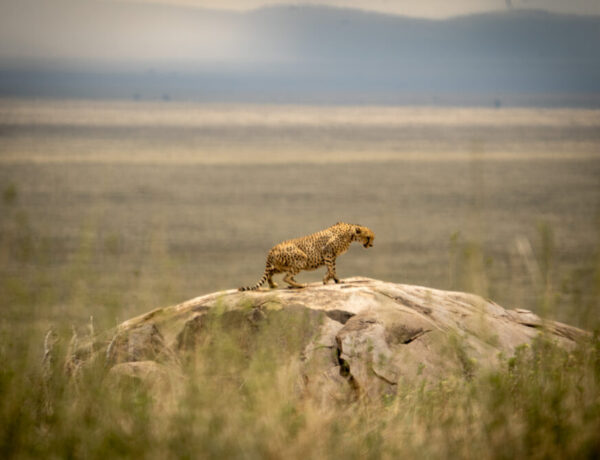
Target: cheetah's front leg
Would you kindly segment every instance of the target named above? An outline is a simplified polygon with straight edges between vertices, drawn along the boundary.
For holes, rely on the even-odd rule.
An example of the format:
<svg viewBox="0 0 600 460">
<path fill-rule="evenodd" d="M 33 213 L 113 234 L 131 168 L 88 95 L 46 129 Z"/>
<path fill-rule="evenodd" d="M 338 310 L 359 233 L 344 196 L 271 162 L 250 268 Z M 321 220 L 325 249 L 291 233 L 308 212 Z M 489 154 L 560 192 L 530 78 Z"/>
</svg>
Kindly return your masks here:
<svg viewBox="0 0 600 460">
<path fill-rule="evenodd" d="M 327 284 L 330 279 L 334 279 L 335 283 L 340 283 L 341 281 L 337 278 L 336 271 L 336 262 L 335 258 L 325 258 L 324 260 L 325 264 L 327 267 L 328 271 L 323 280 L 323 284 Z"/>
</svg>

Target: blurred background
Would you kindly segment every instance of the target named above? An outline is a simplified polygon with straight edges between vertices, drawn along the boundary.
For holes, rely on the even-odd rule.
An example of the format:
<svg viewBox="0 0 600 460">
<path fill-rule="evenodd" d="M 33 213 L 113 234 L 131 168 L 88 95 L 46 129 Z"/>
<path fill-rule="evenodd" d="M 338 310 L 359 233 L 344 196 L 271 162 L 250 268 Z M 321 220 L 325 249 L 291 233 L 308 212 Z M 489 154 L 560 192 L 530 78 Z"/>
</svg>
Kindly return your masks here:
<svg viewBox="0 0 600 460">
<path fill-rule="evenodd" d="M 477 292 L 511 308 L 522 307 L 590 329 L 600 322 L 600 5 L 597 1 L 507 0 L 404 2 L 331 1 L 297 3 L 254 1 L 188 1 L 0 0 L 0 295 L 2 332 L 86 324 L 92 315 L 98 327 L 107 328 L 136 314 L 214 291 L 252 284 L 262 275 L 267 249 L 283 240 L 312 233 L 340 221 L 364 224 L 376 232 L 375 246 L 367 251 L 357 245 L 337 262 L 340 277 L 362 275 L 394 282 Z M 320 281 L 323 272 L 300 273 L 301 281 Z"/>
</svg>

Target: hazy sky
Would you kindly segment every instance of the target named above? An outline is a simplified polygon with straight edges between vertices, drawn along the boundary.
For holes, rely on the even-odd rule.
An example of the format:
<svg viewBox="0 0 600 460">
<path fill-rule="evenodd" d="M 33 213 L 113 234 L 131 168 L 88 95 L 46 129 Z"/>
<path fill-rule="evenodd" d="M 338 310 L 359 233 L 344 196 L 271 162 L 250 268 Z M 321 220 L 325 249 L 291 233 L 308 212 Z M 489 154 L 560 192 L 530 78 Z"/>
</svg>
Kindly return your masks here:
<svg viewBox="0 0 600 460">
<path fill-rule="evenodd" d="M 409 1 L 395 0 L 323 0 L 311 4 L 381 11 L 406 16 L 436 18 L 521 8 L 597 15 L 593 18 L 552 16 L 541 14 L 498 14 L 487 18 L 473 17 L 444 22 L 403 19 L 345 11 L 285 8 L 251 15 L 213 10 L 223 8 L 248 10 L 275 4 L 273 0 L 85 0 L 0 0 L 0 93 L 16 94 L 89 95 L 98 88 L 102 97 L 129 97 L 140 92 L 186 98 L 191 94 L 223 100 L 236 100 L 238 93 L 257 97 L 269 93 L 274 98 L 296 95 L 362 94 L 370 91 L 383 101 L 389 93 L 455 93 L 471 91 L 600 94 L 600 0 L 507 0 L 435 0 Z M 298 5 L 298 0 L 277 0 L 278 4 Z"/>
<path fill-rule="evenodd" d="M 295 32 L 288 34 L 276 23 L 269 23 L 269 27 L 252 22 L 253 15 L 222 14 L 201 10 L 193 12 L 188 8 L 169 7 L 183 5 L 214 9 L 225 8 L 247 10 L 275 4 L 300 5 L 299 0 L 0 0 L 0 59 L 43 59 L 49 62 L 57 62 L 62 59 L 132 63 L 165 60 L 172 62 L 226 61 L 231 62 L 270 60 L 289 61 L 297 57 L 296 51 L 312 46 L 311 35 L 304 36 L 302 45 L 293 41 L 299 38 Z M 561 6 L 571 13 L 587 14 L 600 13 L 600 0 L 321 0 L 317 2 L 304 0 L 303 5 L 325 5 L 383 11 L 400 15 L 437 18 L 487 11 L 543 7 L 554 10 Z M 279 11 L 275 20 L 285 24 L 290 11 Z M 305 16 L 318 23 L 318 11 L 305 11 Z M 377 37 L 376 30 L 360 29 L 370 37 Z M 334 38 L 322 36 L 323 43 L 330 43 Z M 319 55 L 317 47 L 307 54 Z"/>
<path fill-rule="evenodd" d="M 274 4 L 285 4 L 296 5 L 315 4 L 364 9 L 403 15 L 437 18 L 487 11 L 504 10 L 511 7 L 517 8 L 545 9 L 553 12 L 600 15 L 600 0 L 322 0 L 318 1 L 302 0 L 135 0 L 141 2 L 181 4 L 212 8 L 246 10 Z M 130 1 L 128 0 L 113 0 L 117 1 Z"/>
</svg>

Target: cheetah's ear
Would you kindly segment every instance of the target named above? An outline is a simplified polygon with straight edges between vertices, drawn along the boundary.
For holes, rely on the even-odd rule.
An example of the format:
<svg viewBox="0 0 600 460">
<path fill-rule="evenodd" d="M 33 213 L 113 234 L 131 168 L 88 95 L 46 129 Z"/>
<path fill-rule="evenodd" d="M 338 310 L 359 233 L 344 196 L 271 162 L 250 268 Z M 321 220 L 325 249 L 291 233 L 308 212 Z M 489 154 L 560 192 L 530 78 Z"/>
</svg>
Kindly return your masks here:
<svg viewBox="0 0 600 460">
<path fill-rule="evenodd" d="M 361 232 L 361 230 L 358 226 L 355 230 L 356 235 L 357 234 L 360 234 Z"/>
</svg>

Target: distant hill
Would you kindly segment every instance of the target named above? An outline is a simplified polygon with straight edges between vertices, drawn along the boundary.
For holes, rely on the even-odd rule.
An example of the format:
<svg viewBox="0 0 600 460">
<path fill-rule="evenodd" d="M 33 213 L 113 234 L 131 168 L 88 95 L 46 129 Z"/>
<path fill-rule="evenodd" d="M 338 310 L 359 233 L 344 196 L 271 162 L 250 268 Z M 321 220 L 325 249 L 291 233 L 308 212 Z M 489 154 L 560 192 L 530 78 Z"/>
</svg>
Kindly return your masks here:
<svg viewBox="0 0 600 460">
<path fill-rule="evenodd" d="M 515 10 L 437 20 L 427 20 L 321 6 L 277 6 L 241 13 L 139 3 L 23 0 L 0 5 L 0 95 L 45 95 L 91 97 L 115 97 L 188 98 L 216 100 L 253 100 L 277 102 L 391 102 L 437 96 L 466 100 L 495 97 L 516 101 L 526 93 L 530 100 L 568 101 L 578 104 L 597 104 L 600 93 L 600 17 L 562 15 L 530 10 Z"/>
<path fill-rule="evenodd" d="M 534 10 L 514 10 L 460 17 L 444 20 L 428 20 L 372 13 L 356 10 L 307 6 L 303 7 L 273 7 L 258 10 L 247 15 L 245 20 L 266 43 L 279 37 L 278 46 L 291 54 L 307 59 L 313 58 L 387 60 L 398 61 L 404 59 L 508 59 L 521 58 L 544 59 L 562 58 L 600 59 L 600 17 L 589 17 L 553 14 Z"/>
</svg>

